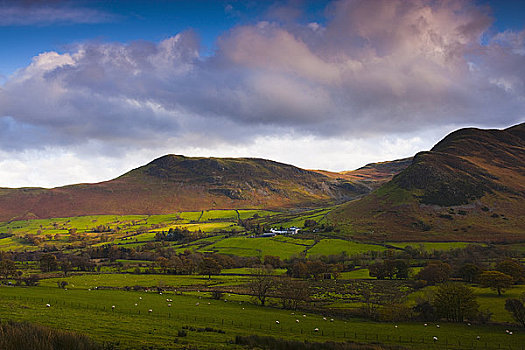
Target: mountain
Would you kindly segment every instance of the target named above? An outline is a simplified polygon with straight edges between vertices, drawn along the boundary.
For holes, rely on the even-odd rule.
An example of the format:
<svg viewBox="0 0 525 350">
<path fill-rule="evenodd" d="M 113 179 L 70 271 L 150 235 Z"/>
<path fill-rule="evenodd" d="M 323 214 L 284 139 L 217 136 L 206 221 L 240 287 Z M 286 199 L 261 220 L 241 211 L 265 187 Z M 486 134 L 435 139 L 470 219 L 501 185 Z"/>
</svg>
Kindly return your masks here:
<svg viewBox="0 0 525 350">
<path fill-rule="evenodd" d="M 367 188 L 371 191 L 376 189 L 393 178 L 397 174 L 409 166 L 412 162 L 413 157 L 406 158 L 397 160 L 374 163 L 370 163 L 362 167 L 355 170 L 338 172 L 332 172 L 321 170 L 313 170 L 324 175 L 331 177 L 331 178 L 342 179 L 358 184 L 360 184 Z"/>
<path fill-rule="evenodd" d="M 263 159 L 245 158 L 195 158 L 176 155 L 168 155 L 157 159 L 146 165 L 131 171 L 113 180 L 94 184 L 81 184 L 49 189 L 38 188 L 0 189 L 0 220 L 27 219 L 102 214 L 157 214 L 181 211 L 227 208 L 278 208 L 304 206 L 324 206 L 345 201 L 369 192 L 367 187 L 342 178 L 337 179 L 289 165 Z"/>
<path fill-rule="evenodd" d="M 449 134 L 429 151 L 418 153 L 408 167 L 367 197 L 344 204 L 330 215 L 330 219 L 344 232 L 356 238 L 382 240 L 456 240 L 483 241 L 513 241 L 525 239 L 525 123 L 503 130 L 484 130 L 472 128 L 462 129 Z"/>
</svg>

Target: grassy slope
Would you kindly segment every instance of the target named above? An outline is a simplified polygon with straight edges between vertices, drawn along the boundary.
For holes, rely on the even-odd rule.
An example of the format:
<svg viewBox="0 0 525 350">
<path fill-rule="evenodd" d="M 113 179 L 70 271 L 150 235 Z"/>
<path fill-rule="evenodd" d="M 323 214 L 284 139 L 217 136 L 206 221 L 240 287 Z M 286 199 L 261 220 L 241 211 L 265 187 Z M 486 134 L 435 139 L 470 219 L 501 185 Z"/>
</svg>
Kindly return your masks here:
<svg viewBox="0 0 525 350">
<path fill-rule="evenodd" d="M 521 133 L 525 123 L 516 127 L 503 130 L 488 130 L 466 129 L 452 133 L 434 147 L 432 151 L 419 154 L 414 158 L 414 163 L 391 181 L 365 198 L 348 203 L 335 210 L 328 218 L 339 226 L 342 231 L 358 239 L 440 241 L 445 240 L 468 241 L 518 241 L 524 239 L 525 223 L 525 138 Z"/>
</svg>

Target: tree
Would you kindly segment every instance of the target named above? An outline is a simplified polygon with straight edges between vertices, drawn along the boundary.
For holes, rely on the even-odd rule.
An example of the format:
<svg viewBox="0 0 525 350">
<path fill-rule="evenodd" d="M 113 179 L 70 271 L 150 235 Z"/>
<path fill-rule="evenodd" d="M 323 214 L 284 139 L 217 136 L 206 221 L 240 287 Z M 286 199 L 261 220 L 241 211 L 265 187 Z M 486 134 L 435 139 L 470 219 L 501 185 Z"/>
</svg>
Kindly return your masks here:
<svg viewBox="0 0 525 350">
<path fill-rule="evenodd" d="M 438 261 L 432 261 L 418 273 L 416 277 L 419 279 L 427 281 L 427 283 L 431 285 L 444 282 L 448 280 L 450 275 L 451 268 L 449 264 Z"/>
<path fill-rule="evenodd" d="M 392 264 L 385 261 L 386 262 L 379 262 L 368 266 L 369 271 L 369 275 L 372 277 L 376 277 L 378 279 L 392 279 L 395 273 L 395 266 Z"/>
<path fill-rule="evenodd" d="M 283 309 L 289 309 L 296 310 L 300 303 L 304 302 L 308 299 L 310 295 L 310 291 L 308 285 L 305 281 L 295 280 L 289 277 L 281 277 L 277 283 L 277 294 L 281 300 L 281 302 Z"/>
<path fill-rule="evenodd" d="M 15 264 L 12 260 L 8 259 L 5 259 L 0 261 L 0 273 L 3 277 L 6 280 L 15 273 L 16 269 L 16 265 Z"/>
<path fill-rule="evenodd" d="M 399 259 L 397 260 L 386 260 L 383 262 L 376 263 L 369 266 L 369 275 L 378 279 L 390 279 L 394 278 L 400 279 L 404 279 L 408 278 L 409 264 L 404 260 Z"/>
<path fill-rule="evenodd" d="M 511 259 L 507 259 L 502 261 L 497 264 L 495 270 L 503 273 L 512 277 L 514 283 L 519 283 L 523 281 L 524 271 L 523 266 L 517 261 Z"/>
<path fill-rule="evenodd" d="M 264 262 L 263 260 L 264 265 L 269 265 L 273 268 L 280 268 L 282 264 L 282 263 L 279 256 L 275 256 L 268 255 L 264 256 Z"/>
<path fill-rule="evenodd" d="M 272 275 L 273 269 L 269 268 L 261 267 L 254 269 L 249 286 L 251 292 L 254 297 L 264 306 L 267 298 L 270 293 L 275 289 L 276 284 L 275 277 Z"/>
<path fill-rule="evenodd" d="M 460 277 L 466 282 L 472 283 L 476 282 L 479 278 L 482 272 L 482 269 L 478 266 L 474 264 L 470 263 L 465 263 L 467 264 L 462 265 L 458 272 L 459 277 Z"/>
<path fill-rule="evenodd" d="M 446 283 L 438 287 L 434 300 L 433 305 L 437 311 L 439 317 L 445 318 L 449 321 L 458 322 L 462 322 L 466 319 L 472 319 L 477 315 L 479 306 L 475 299 L 475 296 L 472 289 L 465 285 L 457 283 Z"/>
<path fill-rule="evenodd" d="M 524 328 L 525 326 L 525 306 L 524 306 L 522 301 L 517 299 L 507 299 L 505 305 L 505 309 L 512 314 L 513 318 L 518 322 L 522 324 Z M 523 295 L 522 296 L 522 300 L 525 299 Z"/>
<path fill-rule="evenodd" d="M 484 271 L 480 277 L 480 282 L 482 286 L 486 288 L 490 288 L 497 291 L 499 296 L 508 288 L 512 286 L 513 281 L 512 277 L 504 273 L 497 271 Z"/>
<path fill-rule="evenodd" d="M 209 257 L 204 257 L 201 261 L 198 266 L 199 274 L 204 275 L 208 275 L 208 279 L 211 279 L 211 275 L 217 274 L 221 274 L 220 273 L 222 269 L 221 265 L 214 259 Z"/>
<path fill-rule="evenodd" d="M 170 265 L 170 261 L 166 258 L 161 256 L 156 259 L 156 265 L 161 269 L 163 273 L 166 273 Z"/>
<path fill-rule="evenodd" d="M 40 259 L 40 268 L 43 272 L 47 272 L 54 271 L 58 269 L 58 265 L 57 261 L 56 256 L 52 254 L 46 253 L 45 255 L 44 253 Z"/>
</svg>

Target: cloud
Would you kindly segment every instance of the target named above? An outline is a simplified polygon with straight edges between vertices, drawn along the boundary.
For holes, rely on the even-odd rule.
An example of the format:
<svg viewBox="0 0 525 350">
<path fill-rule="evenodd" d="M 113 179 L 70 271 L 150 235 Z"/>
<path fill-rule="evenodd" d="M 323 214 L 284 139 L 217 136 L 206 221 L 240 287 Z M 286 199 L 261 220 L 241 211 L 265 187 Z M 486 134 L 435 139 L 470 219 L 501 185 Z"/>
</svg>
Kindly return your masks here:
<svg viewBox="0 0 525 350">
<path fill-rule="evenodd" d="M 0 26 L 16 26 L 37 25 L 64 24 L 81 23 L 79 24 L 101 23 L 115 20 L 117 16 L 95 9 L 75 6 L 73 2 L 59 1 L 37 1 L 33 2 L 29 1 L 22 2 L 2 1 L 0 4 Z"/>
<path fill-rule="evenodd" d="M 218 39 L 216 53 L 209 57 L 199 57 L 200 43 L 197 35 L 189 30 L 160 42 L 102 43 L 81 43 L 65 53 L 47 52 L 33 58 L 32 63 L 5 80 L 0 89 L 0 149 L 11 152 L 33 151 L 47 147 L 51 149 L 82 148 L 82 145 L 98 144 L 89 151 L 115 157 L 137 150 L 207 149 L 210 153 L 252 145 L 270 135 L 291 135 L 310 149 L 309 140 L 322 140 L 379 139 L 388 135 L 412 140 L 427 130 L 450 130 L 456 126 L 503 127 L 525 120 L 525 63 L 524 32 L 497 33 L 481 44 L 481 37 L 488 35 L 492 20 L 485 9 L 467 1 L 404 1 L 398 0 L 356 1 L 342 0 L 331 3 L 326 10 L 326 20 L 303 24 L 293 21 L 297 14 L 278 9 L 273 11 L 289 19 L 281 22 L 263 21 L 233 28 Z M 402 141 L 387 144 L 401 152 Z M 269 139 L 277 146 L 278 137 Z"/>
</svg>

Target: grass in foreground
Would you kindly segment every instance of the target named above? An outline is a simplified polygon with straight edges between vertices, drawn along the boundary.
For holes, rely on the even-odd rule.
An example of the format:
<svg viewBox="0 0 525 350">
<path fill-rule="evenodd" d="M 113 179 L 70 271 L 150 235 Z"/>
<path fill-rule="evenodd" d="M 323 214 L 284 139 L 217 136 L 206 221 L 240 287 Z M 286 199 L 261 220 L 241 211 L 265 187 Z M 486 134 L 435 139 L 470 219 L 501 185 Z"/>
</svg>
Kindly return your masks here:
<svg viewBox="0 0 525 350">
<path fill-rule="evenodd" d="M 231 348 L 230 342 L 238 335 L 268 335 L 284 339 L 321 341 L 331 340 L 338 341 L 351 340 L 397 344 L 416 349 L 441 349 L 445 348 L 468 349 L 474 344 L 479 344 L 479 348 L 495 349 L 502 345 L 506 348 L 517 349 L 525 342 L 525 334 L 515 329 L 512 336 L 506 335 L 504 326 L 468 326 L 464 324 L 441 324 L 440 329 L 433 325 L 425 326 L 421 323 L 399 323 L 395 325 L 390 323 L 380 323 L 357 319 L 346 320 L 335 318 L 333 322 L 323 319 L 323 315 L 295 312 L 253 305 L 249 303 L 211 300 L 203 296 L 164 294 L 115 290 L 94 290 L 76 289 L 64 290 L 57 288 L 41 286 L 28 288 L 0 287 L 0 317 L 17 321 L 25 320 L 67 330 L 72 330 L 86 334 L 98 341 L 117 341 L 127 348 L 140 348 L 146 346 L 172 348 L 187 348 L 189 344 L 205 349 Z M 193 327 L 194 331 L 189 330 L 186 337 L 178 337 L 178 332 L 184 327 Z M 439 343 L 432 343 L 433 336 L 439 337 Z M 479 334 L 482 340 L 475 340 Z"/>
</svg>

